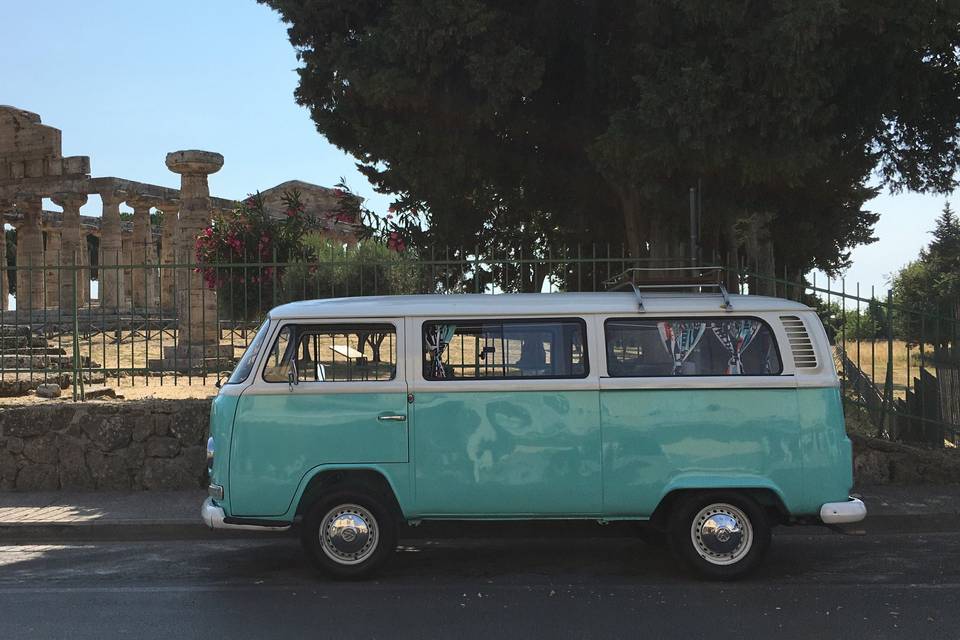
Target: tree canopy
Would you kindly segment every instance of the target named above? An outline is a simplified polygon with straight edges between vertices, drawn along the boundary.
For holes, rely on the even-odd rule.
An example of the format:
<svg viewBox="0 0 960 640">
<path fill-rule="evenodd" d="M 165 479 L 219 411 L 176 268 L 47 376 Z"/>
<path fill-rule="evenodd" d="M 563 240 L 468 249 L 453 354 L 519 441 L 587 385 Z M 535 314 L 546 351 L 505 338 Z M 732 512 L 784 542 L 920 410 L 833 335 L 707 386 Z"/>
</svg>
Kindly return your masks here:
<svg viewBox="0 0 960 640">
<path fill-rule="evenodd" d="M 687 232 L 687 191 L 700 181 L 704 189 L 701 243 L 705 255 L 748 252 L 751 242 L 773 256 L 767 265 L 802 273 L 814 266 L 832 271 L 847 265 L 850 247 L 871 241 L 876 215 L 862 209 L 879 187 L 944 192 L 954 188 L 960 116 L 960 2 L 885 0 L 735 0 L 719 3 L 702 0 L 529 0 L 259 0 L 279 11 L 302 64 L 296 100 L 308 107 L 319 132 L 358 160 L 358 167 L 380 191 L 397 194 L 396 212 L 409 223 L 410 240 L 532 255 L 563 244 L 621 242 L 637 257 L 679 258 Z"/>
<path fill-rule="evenodd" d="M 933 238 L 928 247 L 921 251 L 919 258 L 902 268 L 892 279 L 893 298 L 904 310 L 900 330 L 908 340 L 915 342 L 939 342 L 945 344 L 956 340 L 960 319 L 960 221 L 947 202 L 932 232 Z"/>
</svg>

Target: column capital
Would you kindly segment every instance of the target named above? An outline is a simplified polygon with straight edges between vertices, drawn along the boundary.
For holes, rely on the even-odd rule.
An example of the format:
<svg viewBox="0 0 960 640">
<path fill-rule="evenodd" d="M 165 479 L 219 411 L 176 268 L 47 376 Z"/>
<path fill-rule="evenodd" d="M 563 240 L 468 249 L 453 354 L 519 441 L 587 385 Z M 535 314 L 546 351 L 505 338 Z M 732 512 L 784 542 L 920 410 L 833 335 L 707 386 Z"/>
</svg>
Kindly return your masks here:
<svg viewBox="0 0 960 640">
<path fill-rule="evenodd" d="M 66 211 L 69 209 L 78 210 L 87 202 L 88 198 L 87 194 L 83 193 L 58 193 L 51 196 L 52 202 L 58 206 L 62 207 Z"/>
<path fill-rule="evenodd" d="M 127 205 L 135 209 L 155 207 L 159 207 L 162 201 L 160 197 L 136 193 L 128 195 L 126 199 Z"/>
<path fill-rule="evenodd" d="M 167 166 L 172 172 L 184 175 L 206 175 L 217 172 L 223 167 L 224 157 L 220 153 L 198 150 L 182 150 L 168 153 L 165 160 Z"/>
<path fill-rule="evenodd" d="M 104 207 L 108 208 L 111 207 L 116 207 L 126 200 L 129 194 L 127 192 L 120 190 L 103 191 L 99 194 L 102 200 Z"/>
</svg>

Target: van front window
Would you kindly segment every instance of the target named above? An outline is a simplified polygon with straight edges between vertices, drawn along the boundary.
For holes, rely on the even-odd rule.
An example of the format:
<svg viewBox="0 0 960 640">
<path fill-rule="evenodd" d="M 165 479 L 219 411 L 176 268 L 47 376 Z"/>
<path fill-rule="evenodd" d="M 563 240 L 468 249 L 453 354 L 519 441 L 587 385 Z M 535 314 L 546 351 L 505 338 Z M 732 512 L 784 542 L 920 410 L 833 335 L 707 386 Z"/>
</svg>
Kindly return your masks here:
<svg viewBox="0 0 960 640">
<path fill-rule="evenodd" d="M 238 384 L 243 382 L 248 378 L 264 342 L 269 328 L 270 321 L 267 318 L 262 324 L 229 378 L 226 384 Z"/>
</svg>

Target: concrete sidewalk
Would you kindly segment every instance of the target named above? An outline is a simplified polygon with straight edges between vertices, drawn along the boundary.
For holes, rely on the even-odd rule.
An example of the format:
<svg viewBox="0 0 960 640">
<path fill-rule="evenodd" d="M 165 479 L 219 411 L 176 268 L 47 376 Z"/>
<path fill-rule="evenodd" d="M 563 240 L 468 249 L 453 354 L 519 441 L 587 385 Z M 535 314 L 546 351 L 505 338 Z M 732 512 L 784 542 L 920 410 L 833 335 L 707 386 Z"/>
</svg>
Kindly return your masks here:
<svg viewBox="0 0 960 640">
<path fill-rule="evenodd" d="M 274 533 L 209 531 L 201 522 L 199 511 L 207 492 L 201 490 L 173 492 L 6 492 L 0 492 L 0 541 L 42 541 L 68 538 L 98 540 L 181 539 L 278 535 Z M 863 527 L 869 533 L 955 531 L 960 523 L 960 485 L 912 485 L 908 486 L 878 486 L 857 488 L 854 492 L 866 502 L 869 515 Z M 407 532 L 417 537 L 460 537 L 466 534 L 503 535 L 495 523 L 467 526 L 431 524 Z M 630 530 L 620 526 L 606 527 L 605 536 Z M 570 525 L 571 534 L 583 535 L 590 528 Z M 789 531 L 816 531 L 808 528 L 797 528 Z"/>
</svg>

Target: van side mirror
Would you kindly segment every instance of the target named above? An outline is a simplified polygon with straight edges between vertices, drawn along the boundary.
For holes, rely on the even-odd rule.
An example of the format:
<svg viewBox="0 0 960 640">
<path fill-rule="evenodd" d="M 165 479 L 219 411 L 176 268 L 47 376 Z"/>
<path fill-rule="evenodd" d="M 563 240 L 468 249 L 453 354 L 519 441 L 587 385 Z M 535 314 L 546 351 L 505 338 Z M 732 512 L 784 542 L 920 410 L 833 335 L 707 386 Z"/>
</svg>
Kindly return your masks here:
<svg viewBox="0 0 960 640">
<path fill-rule="evenodd" d="M 291 360 L 288 366 L 288 376 L 287 374 L 289 390 L 292 392 L 293 386 L 298 384 L 298 375 L 297 368 L 295 360 Z"/>
</svg>

